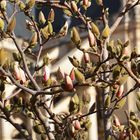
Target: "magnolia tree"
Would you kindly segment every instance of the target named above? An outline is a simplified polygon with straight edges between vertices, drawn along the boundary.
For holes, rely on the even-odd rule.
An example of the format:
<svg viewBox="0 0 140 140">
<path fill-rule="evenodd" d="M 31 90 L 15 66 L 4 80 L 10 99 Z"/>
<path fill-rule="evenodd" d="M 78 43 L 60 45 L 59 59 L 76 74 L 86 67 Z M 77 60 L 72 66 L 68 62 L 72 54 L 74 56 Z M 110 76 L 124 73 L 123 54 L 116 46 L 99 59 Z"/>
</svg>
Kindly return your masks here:
<svg viewBox="0 0 140 140">
<path fill-rule="evenodd" d="M 6 49 L 2 48 L 0 50 L 0 117 L 13 125 L 26 140 L 32 140 L 31 130 L 25 127 L 23 127 L 14 120 L 14 115 L 19 115 L 21 114 L 33 122 L 31 128 L 40 138 L 52 140 L 66 139 L 84 140 L 88 139 L 88 130 L 90 127 L 91 121 L 90 123 L 89 115 L 100 112 L 103 116 L 104 132 L 104 139 L 115 139 L 122 140 L 129 139 L 134 140 L 140 138 L 140 120 L 134 112 L 126 112 L 126 124 L 121 124 L 117 115 L 113 112 L 120 109 L 125 105 L 127 96 L 132 92 L 140 87 L 139 71 L 140 67 L 137 51 L 134 49 L 129 56 L 127 52 L 129 41 L 124 42 L 120 40 L 111 40 L 110 37 L 117 27 L 126 13 L 133 8 L 138 5 L 140 0 L 128 1 L 111 27 L 108 25 L 108 8 L 104 6 L 104 2 L 101 0 L 96 0 L 97 5 L 99 6 L 102 14 L 98 19 L 103 28 L 101 30 L 98 26 L 90 17 L 86 16 L 86 12 L 93 3 L 89 0 L 66 0 L 62 2 L 56 1 L 34 0 L 28 0 L 26 3 L 21 0 L 0 0 L 0 35 L 2 40 L 9 38 L 13 41 L 17 49 L 16 53 L 9 53 Z M 68 57 L 73 67 L 70 74 L 65 74 L 59 67 L 56 75 L 48 71 L 48 65 L 52 62 L 48 54 L 44 56 L 42 65 L 39 63 L 43 48 L 48 41 L 66 36 L 68 31 L 68 25 L 67 21 L 58 33 L 54 32 L 52 23 L 54 22 L 55 16 L 54 8 L 63 10 L 65 15 L 78 19 L 84 25 L 83 29 L 88 33 L 89 49 L 81 48 L 82 41 L 77 27 L 70 28 L 71 36 L 71 40 L 77 49 L 82 52 L 84 61 L 80 61 L 75 57 Z M 27 20 L 25 20 L 27 29 L 33 34 L 28 40 L 26 47 L 19 46 L 14 30 L 17 24 L 15 15 L 19 15 L 17 14 L 22 13 L 26 16 Z M 55 114 L 50 107 L 56 96 L 70 93 L 71 97 L 69 104 L 69 111 L 66 113 Z M 85 111 L 83 110 L 90 103 L 90 95 L 81 91 L 81 95 L 77 94 L 77 88 L 85 86 L 93 87 L 101 89 L 101 94 L 102 104 L 97 108 L 98 102 L 93 102 L 91 107 Z M 35 7 L 42 8 L 42 5 L 47 5 L 51 7 L 50 11 L 47 17 L 44 16 L 43 11 L 40 10 L 39 16 L 39 20 L 37 23 L 31 11 Z M 13 85 L 17 87 L 17 91 L 8 96 L 5 96 L 5 84 Z M 128 91 L 124 91 L 124 85 L 129 77 L 133 78 L 134 86 Z M 27 53 L 33 54 L 36 58 L 34 67 L 31 67 L 31 63 L 27 58 Z M 137 93 L 137 97 L 136 106 L 140 112 L 140 94 Z M 13 8 L 13 13 L 7 15 L 7 5 L 11 5 Z M 24 92 L 27 99 L 19 95 Z M 38 75 L 41 77 L 41 81 L 38 85 Z M 96 61 L 89 58 L 94 56 L 96 57 Z M 39 70 L 43 70 L 42 74 L 39 75 Z M 35 53 L 37 47 L 38 49 L 37 56 Z M 53 123 L 54 128 L 51 127 Z"/>
</svg>

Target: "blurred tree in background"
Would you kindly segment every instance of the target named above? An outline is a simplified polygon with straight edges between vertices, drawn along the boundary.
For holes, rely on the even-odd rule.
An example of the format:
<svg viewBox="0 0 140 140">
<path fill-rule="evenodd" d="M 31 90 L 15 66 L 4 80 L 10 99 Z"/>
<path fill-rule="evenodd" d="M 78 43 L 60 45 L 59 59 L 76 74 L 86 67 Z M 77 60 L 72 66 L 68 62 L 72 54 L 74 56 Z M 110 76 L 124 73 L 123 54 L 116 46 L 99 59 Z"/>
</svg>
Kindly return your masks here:
<svg viewBox="0 0 140 140">
<path fill-rule="evenodd" d="M 105 140 L 115 139 L 120 140 L 130 139 L 131 140 L 135 140 L 140 138 L 140 120 L 133 111 L 129 112 L 125 111 L 127 120 L 127 124 L 121 124 L 117 115 L 113 112 L 120 109 L 125 105 L 127 96 L 133 91 L 140 88 L 140 68 L 139 55 L 134 48 L 129 56 L 128 50 L 129 40 L 124 42 L 119 39 L 112 41 L 111 36 L 118 26 L 125 14 L 140 3 L 140 0 L 128 1 L 114 22 L 109 26 L 109 10 L 108 6 L 110 1 L 105 2 L 101 0 L 92 1 L 88 0 L 69 0 L 61 1 L 29 0 L 25 2 L 18 0 L 0 0 L 0 36 L 2 40 L 10 38 L 17 48 L 17 51 L 13 53 L 4 48 L 0 48 L 0 117 L 13 125 L 25 139 L 29 140 L 33 139 L 30 128 L 23 127 L 14 120 L 14 116 L 21 114 L 33 122 L 31 128 L 43 140 L 47 139 L 50 140 L 88 140 L 88 130 L 91 124 L 89 116 L 94 113 L 101 113 L 103 117 L 104 135 Z M 57 74 L 52 73 L 48 66 L 52 63 L 53 59 L 49 57 L 49 53 L 45 55 L 41 64 L 40 62 L 41 56 L 44 45 L 49 41 L 58 38 L 65 37 L 69 32 L 70 34 L 71 40 L 76 48 L 82 52 L 83 56 L 83 61 L 79 61 L 75 56 L 68 58 L 73 67 L 70 73 L 65 73 L 60 67 L 56 73 Z M 19 45 L 14 30 L 18 23 L 15 16 L 22 12 L 26 18 L 26 29 L 33 35 L 25 42 L 24 46 Z M 52 105 L 56 97 L 65 94 L 70 94 L 71 96 L 68 112 L 63 112 L 56 114 L 53 112 Z M 90 96 L 87 92 L 77 91 L 80 87 L 84 88 L 89 87 L 94 87 L 101 90 L 101 102 L 100 106 L 98 102 L 93 102 L 89 108 Z M 69 30 L 69 25 L 68 20 L 61 22 L 61 18 L 56 20 L 57 9 L 64 13 L 67 18 L 71 18 L 71 23 L 74 19 L 83 25 L 81 26 L 74 26 Z M 86 32 L 88 37 L 89 47 L 82 47 L 82 40 L 80 36 L 80 27 Z M 94 19 L 87 14 L 88 10 L 95 4 L 100 9 L 96 19 Z M 16 86 L 17 90 L 8 96 L 5 95 L 5 84 Z M 127 81 L 130 76 L 134 82 L 134 86 L 128 91 L 124 91 L 124 85 Z M 32 13 L 33 7 L 39 9 L 37 22 Z M 137 96 L 136 106 L 140 112 L 140 94 L 136 92 Z M 34 66 L 27 58 L 28 53 L 35 57 L 35 60 Z M 13 5 L 13 13 L 7 14 L 7 5 Z M 64 25 L 63 26 L 54 30 L 53 26 L 56 21 Z M 45 10 L 41 9 L 46 6 L 49 7 L 44 15 Z M 96 21 L 101 21 L 99 26 Z"/>
</svg>

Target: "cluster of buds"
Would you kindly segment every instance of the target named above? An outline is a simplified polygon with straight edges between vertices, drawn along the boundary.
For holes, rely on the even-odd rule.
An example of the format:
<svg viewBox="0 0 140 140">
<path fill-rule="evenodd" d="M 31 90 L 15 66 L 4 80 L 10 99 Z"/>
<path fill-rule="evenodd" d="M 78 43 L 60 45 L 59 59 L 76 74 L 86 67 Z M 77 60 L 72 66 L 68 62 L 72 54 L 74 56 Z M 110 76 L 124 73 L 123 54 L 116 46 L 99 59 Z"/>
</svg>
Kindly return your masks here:
<svg viewBox="0 0 140 140">
<path fill-rule="evenodd" d="M 14 64 L 14 68 L 13 68 L 15 79 L 21 81 L 19 82 L 25 83 L 26 82 L 26 78 L 25 73 L 21 68 L 20 69 L 19 62 L 15 62 Z"/>
</svg>

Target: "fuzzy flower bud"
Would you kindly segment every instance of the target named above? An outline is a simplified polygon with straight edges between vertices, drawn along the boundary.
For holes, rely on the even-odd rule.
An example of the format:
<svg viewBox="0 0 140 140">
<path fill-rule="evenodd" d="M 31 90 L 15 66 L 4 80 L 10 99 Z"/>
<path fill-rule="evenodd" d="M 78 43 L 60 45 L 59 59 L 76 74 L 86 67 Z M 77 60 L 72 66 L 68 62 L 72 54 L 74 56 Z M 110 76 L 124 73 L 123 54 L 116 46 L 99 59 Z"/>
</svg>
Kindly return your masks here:
<svg viewBox="0 0 140 140">
<path fill-rule="evenodd" d="M 42 11 L 40 11 L 39 16 L 39 23 L 44 25 L 46 21 L 45 17 Z"/>
<path fill-rule="evenodd" d="M 0 31 L 3 31 L 4 29 L 4 22 L 2 18 L 0 18 Z"/>
<path fill-rule="evenodd" d="M 19 64 L 20 63 L 16 62 L 14 64 L 14 73 L 16 80 L 19 80 L 20 79 L 20 75 Z"/>
<path fill-rule="evenodd" d="M 119 127 L 121 125 L 120 122 L 119 118 L 115 115 L 113 116 L 114 118 L 114 122 L 115 126 Z"/>
<path fill-rule="evenodd" d="M 84 83 L 85 82 L 85 78 L 83 74 L 84 73 L 82 73 L 77 69 L 74 70 L 76 80 L 80 83 Z"/>
<path fill-rule="evenodd" d="M 76 13 L 78 10 L 78 8 L 75 2 L 76 1 L 71 1 L 71 5 L 72 11 Z"/>
<path fill-rule="evenodd" d="M 64 79 L 65 75 L 63 70 L 59 67 L 57 71 L 57 79 L 60 81 Z"/>
<path fill-rule="evenodd" d="M 102 37 L 106 39 L 107 38 L 109 37 L 110 33 L 110 29 L 108 25 L 106 25 L 102 32 Z"/>
<path fill-rule="evenodd" d="M 88 0 L 83 0 L 82 3 L 83 1 L 83 6 L 85 10 L 89 7 L 91 6 L 91 2 Z"/>
<path fill-rule="evenodd" d="M 15 62 L 14 65 L 14 70 L 13 68 L 14 72 L 14 75 L 17 81 L 18 80 L 19 80 L 23 83 L 27 82 L 26 81 L 26 78 L 25 73 L 19 66 L 19 62 Z"/>
<path fill-rule="evenodd" d="M 0 6 L 1 10 L 5 11 L 7 6 L 7 1 L 6 0 L 2 0 L 0 3 Z"/>
<path fill-rule="evenodd" d="M 46 64 L 43 69 L 43 78 L 46 83 L 50 77 L 50 70 L 48 66 Z"/>
<path fill-rule="evenodd" d="M 90 62 L 90 58 L 88 53 L 84 53 L 84 59 L 85 63 L 89 63 Z"/>
<path fill-rule="evenodd" d="M 71 39 L 75 45 L 79 48 L 81 44 L 81 40 L 78 30 L 77 31 L 76 27 L 73 27 L 71 31 Z"/>
<path fill-rule="evenodd" d="M 68 91 L 72 91 L 73 89 L 73 84 L 71 79 L 67 74 L 65 77 L 65 89 Z"/>
<path fill-rule="evenodd" d="M 51 9 L 48 15 L 48 21 L 53 22 L 54 22 L 55 14 L 54 10 L 52 9 Z"/>
<path fill-rule="evenodd" d="M 73 120 L 73 125 L 76 130 L 82 129 L 81 128 L 81 126 L 79 120 L 75 120 L 74 122 Z"/>
<path fill-rule="evenodd" d="M 70 73 L 70 77 L 73 82 L 75 80 L 75 76 L 74 69 L 73 67 Z"/>
<path fill-rule="evenodd" d="M 124 85 L 120 85 L 119 89 L 118 87 L 118 92 L 116 93 L 116 97 L 120 98 L 122 95 L 124 91 Z"/>
<path fill-rule="evenodd" d="M 20 67 L 20 77 L 21 77 L 20 81 L 23 83 L 27 82 L 26 81 L 26 78 L 25 73 Z"/>
</svg>

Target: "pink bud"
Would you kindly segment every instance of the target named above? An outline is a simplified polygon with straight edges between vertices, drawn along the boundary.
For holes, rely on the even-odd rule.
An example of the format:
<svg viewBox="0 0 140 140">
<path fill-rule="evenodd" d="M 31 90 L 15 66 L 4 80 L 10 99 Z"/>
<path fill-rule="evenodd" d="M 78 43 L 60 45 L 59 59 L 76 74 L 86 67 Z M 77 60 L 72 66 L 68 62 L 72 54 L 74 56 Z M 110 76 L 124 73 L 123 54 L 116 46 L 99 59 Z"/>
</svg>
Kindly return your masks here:
<svg viewBox="0 0 140 140">
<path fill-rule="evenodd" d="M 43 77 L 44 81 L 48 81 L 48 80 L 50 77 L 50 70 L 47 65 L 45 65 L 43 70 L 44 72 Z"/>
<path fill-rule="evenodd" d="M 84 59 L 85 63 L 89 63 L 90 62 L 90 58 L 88 53 L 84 53 Z"/>
<path fill-rule="evenodd" d="M 65 77 L 65 89 L 68 91 L 72 91 L 73 89 L 73 84 L 71 79 L 67 74 Z"/>
<path fill-rule="evenodd" d="M 115 114 L 114 117 L 114 122 L 115 126 L 119 127 L 121 125 L 119 119 Z"/>
<path fill-rule="evenodd" d="M 83 5 L 87 6 L 89 1 L 90 0 L 83 0 Z"/>
<path fill-rule="evenodd" d="M 63 70 L 59 67 L 57 71 L 57 79 L 61 81 L 62 80 L 64 79 L 65 75 L 64 71 L 61 71 Z"/>
<path fill-rule="evenodd" d="M 73 123 L 74 128 L 77 130 L 81 129 L 81 126 L 79 120 L 75 120 Z"/>
<path fill-rule="evenodd" d="M 116 97 L 120 98 L 122 95 L 124 91 L 124 85 L 120 85 L 120 88 L 119 86 L 118 90 L 116 94 Z"/>
<path fill-rule="evenodd" d="M 91 3 L 89 0 L 83 0 L 83 5 L 88 7 L 92 4 Z"/>
<path fill-rule="evenodd" d="M 74 69 L 73 67 L 70 73 L 70 77 L 73 82 L 75 80 L 75 76 Z"/>
<path fill-rule="evenodd" d="M 88 38 L 90 47 L 93 47 L 95 44 L 95 37 L 93 33 L 92 34 L 91 30 L 88 30 Z"/>
<path fill-rule="evenodd" d="M 19 64 L 20 63 L 16 62 L 14 64 L 14 75 L 16 79 L 16 80 L 20 80 L 20 73 Z"/>
<path fill-rule="evenodd" d="M 26 79 L 25 72 L 19 67 L 19 63 L 17 62 L 16 62 L 14 64 L 14 75 L 17 81 L 18 80 L 19 80 L 23 83 L 27 82 L 26 81 Z"/>
<path fill-rule="evenodd" d="M 22 83 L 25 83 L 26 82 L 26 78 L 25 73 L 20 67 L 20 81 L 21 79 Z"/>
</svg>

